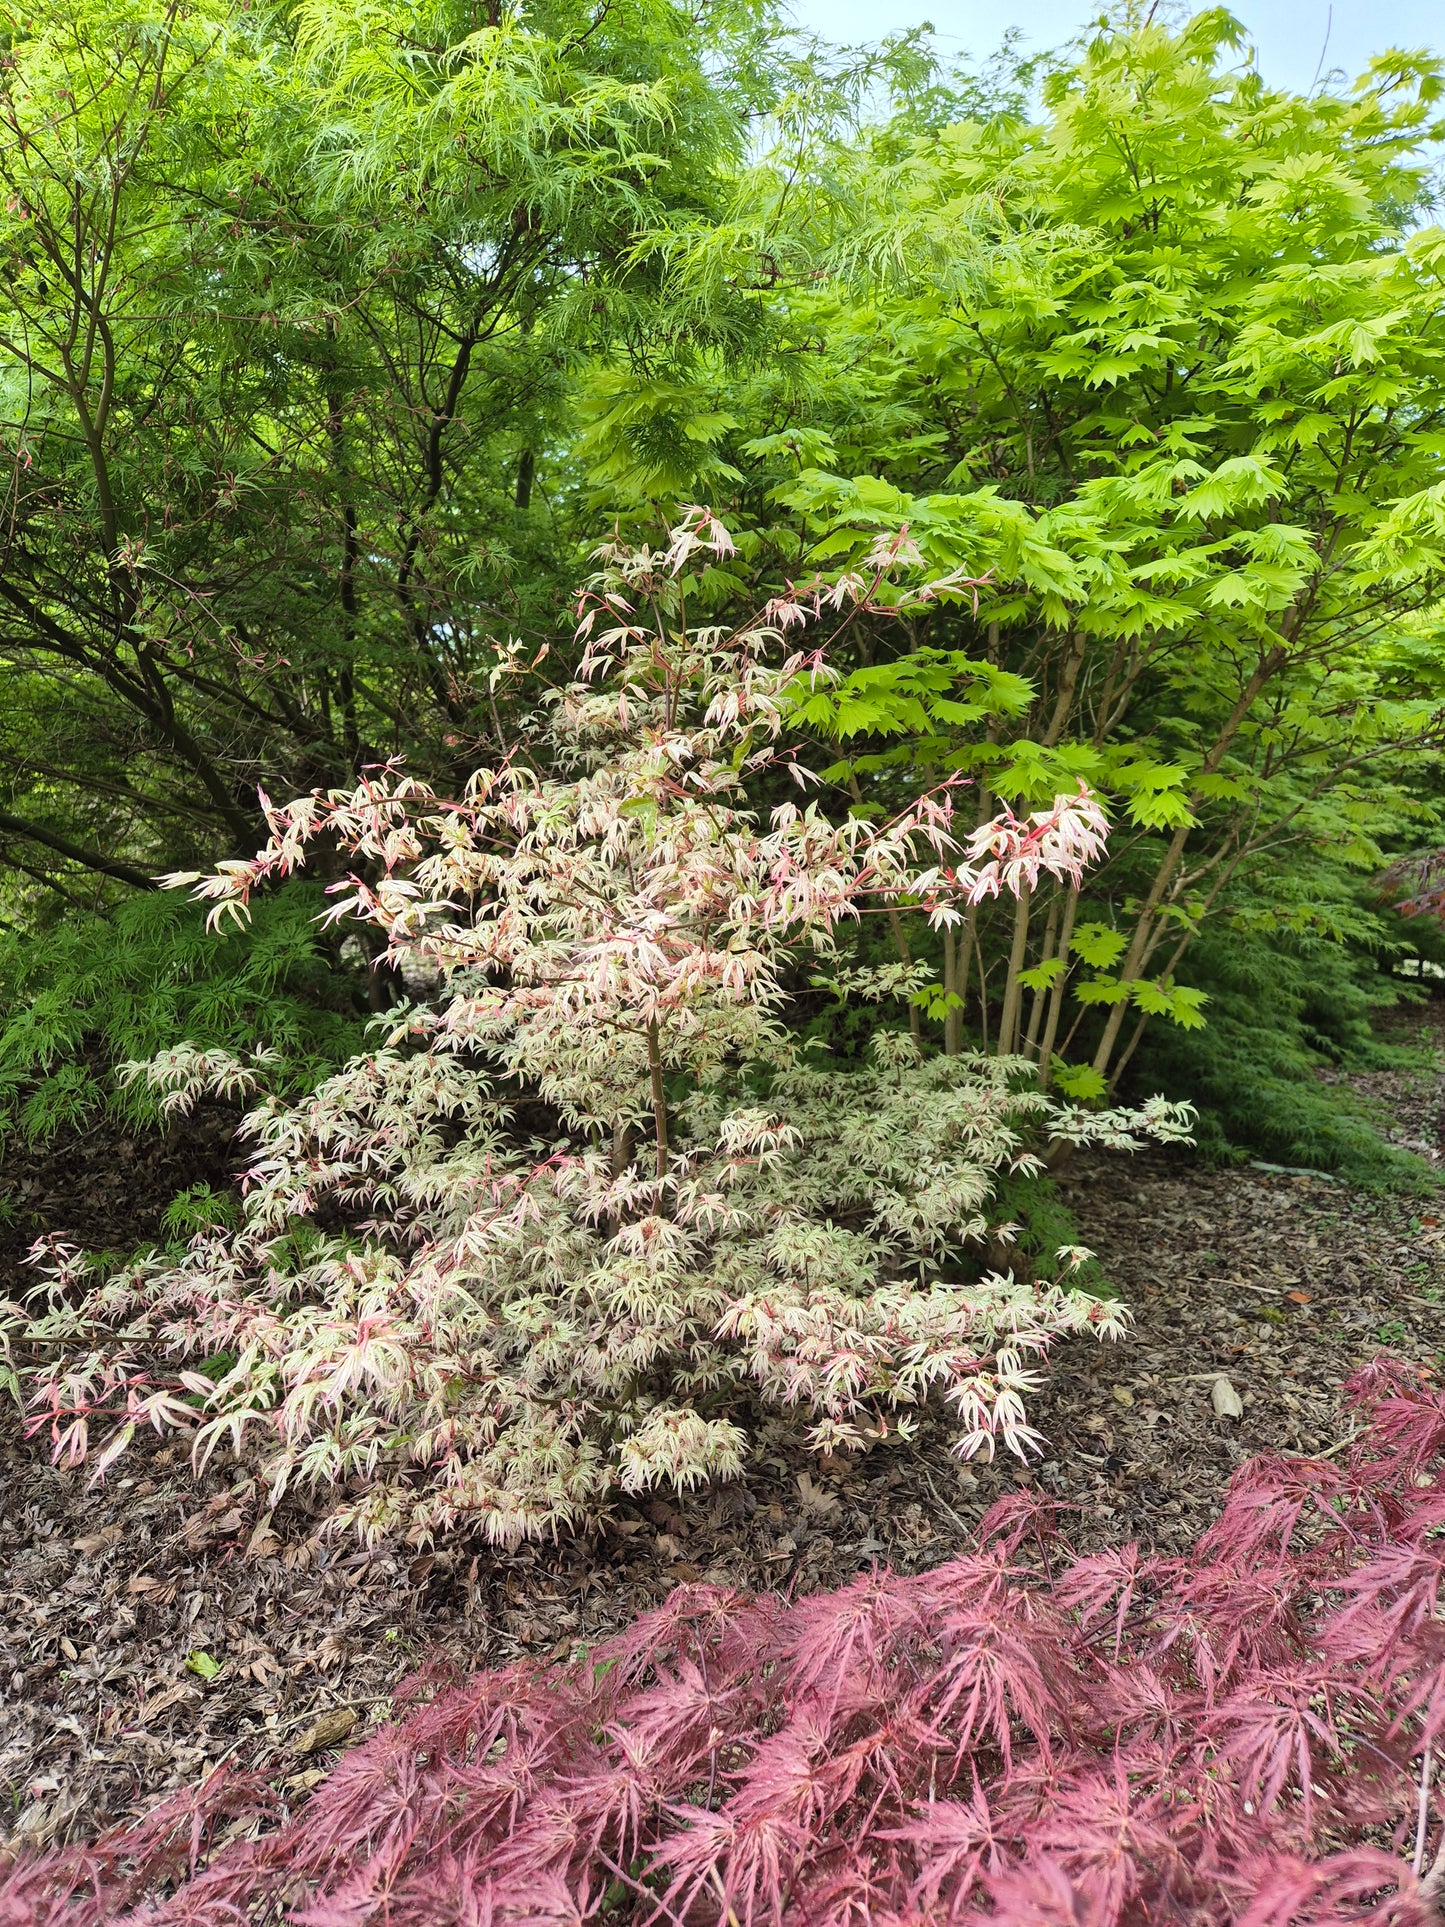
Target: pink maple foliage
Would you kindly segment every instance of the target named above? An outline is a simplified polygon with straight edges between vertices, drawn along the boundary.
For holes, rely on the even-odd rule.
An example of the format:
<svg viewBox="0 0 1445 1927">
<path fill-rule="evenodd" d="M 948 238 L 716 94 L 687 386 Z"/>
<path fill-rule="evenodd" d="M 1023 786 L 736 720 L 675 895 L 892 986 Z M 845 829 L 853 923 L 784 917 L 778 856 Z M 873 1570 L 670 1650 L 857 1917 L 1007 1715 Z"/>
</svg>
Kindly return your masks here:
<svg viewBox="0 0 1445 1927">
<path fill-rule="evenodd" d="M 851 935 L 865 917 L 902 913 L 948 926 L 986 895 L 1018 895 L 1050 876 L 1075 889 L 1108 833 L 1102 807 L 1086 790 L 964 830 L 954 777 L 886 819 L 829 809 L 805 788 L 764 810 L 755 789 L 805 777 L 784 734 L 798 694 L 833 675 L 817 649 L 785 651 L 783 633 L 832 609 L 889 616 L 874 600 L 889 574 L 912 566 L 901 542 L 883 543 L 868 569 L 728 628 L 707 619 L 706 575 L 733 547 L 714 517 L 693 510 L 661 552 L 609 549 L 581 597 L 578 676 L 539 697 L 532 740 L 446 799 L 395 769 L 370 772 L 356 788 L 266 807 L 272 837 L 257 858 L 176 879 L 240 920 L 254 891 L 320 857 L 349 866 L 328 916 L 360 921 L 406 980 L 431 988 L 381 1018 L 381 1041 L 293 1102 L 263 1094 L 268 1066 L 186 1042 L 125 1068 L 182 1115 L 201 1096 L 255 1093 L 240 1219 L 114 1266 L 43 1248 L 35 1284 L 0 1308 L 0 1349 L 55 1456 L 101 1477 L 142 1428 L 190 1434 L 196 1466 L 228 1448 L 280 1496 L 310 1488 L 368 1542 L 479 1526 L 498 1542 L 548 1537 L 604 1515 L 618 1494 L 742 1477 L 760 1410 L 798 1420 L 816 1451 L 861 1450 L 876 1436 L 905 1437 L 929 1402 L 949 1408 L 964 1455 L 1034 1447 L 1025 1404 L 1052 1341 L 1070 1331 L 1120 1337 L 1127 1314 L 1079 1288 L 1080 1249 L 1061 1247 L 1052 1279 L 981 1265 L 1014 1232 L 990 1211 L 1002 1178 L 1036 1176 L 1051 1143 L 1126 1147 L 1188 1135 L 1190 1108 L 1157 1098 L 1106 1111 L 1046 1098 L 1024 1059 L 927 1053 L 897 1018 L 931 973 L 918 960 L 859 965 Z M 862 1064 L 836 1064 L 787 1020 L 808 981 L 882 1010 Z M 933 582 L 908 591 L 912 603 L 963 587 Z"/>
<path fill-rule="evenodd" d="M 1445 1876 L 1445 1806 L 1432 1769 L 1445 1709 L 1445 1646 L 1439 1614 L 1445 1395 L 1414 1369 L 1387 1363 L 1360 1374 L 1348 1392 L 1362 1431 L 1339 1461 L 1261 1457 L 1239 1470 L 1219 1519 L 1185 1558 L 1150 1557 L 1133 1545 L 1069 1559 L 1065 1531 L 1048 1500 L 1020 1495 L 995 1505 L 962 1557 L 915 1577 L 874 1570 L 838 1591 L 790 1601 L 693 1584 L 570 1666 L 522 1663 L 460 1681 L 415 1680 L 406 1716 L 348 1752 L 300 1812 L 279 1818 L 266 1788 L 226 1775 L 87 1846 L 17 1861 L 0 1881 L 0 1927 L 211 1927 L 284 1920 L 320 1927 L 545 1927 L 596 1920 L 712 1927 L 903 1927 L 903 1923 L 1003 1923 L 1007 1927 L 1136 1927 L 1164 1921 L 1239 1927 L 1417 1927 L 1440 1918 Z"/>
</svg>

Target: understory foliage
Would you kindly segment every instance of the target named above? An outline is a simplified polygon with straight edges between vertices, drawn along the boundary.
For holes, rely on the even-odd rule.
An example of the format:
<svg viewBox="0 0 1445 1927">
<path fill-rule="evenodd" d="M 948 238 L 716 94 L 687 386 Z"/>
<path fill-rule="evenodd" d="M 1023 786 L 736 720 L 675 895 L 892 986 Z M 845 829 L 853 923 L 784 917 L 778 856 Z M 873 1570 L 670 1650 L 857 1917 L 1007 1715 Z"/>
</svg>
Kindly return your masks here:
<svg viewBox="0 0 1445 1927">
<path fill-rule="evenodd" d="M 1349 1387 L 1361 1434 L 1339 1460 L 1259 1458 L 1237 1472 L 1221 1517 L 1184 1558 L 1145 1556 L 1133 1545 L 1072 1559 L 1048 1500 L 1020 1493 L 995 1505 L 966 1555 L 917 1577 L 874 1571 L 839 1591 L 793 1602 L 687 1585 L 617 1638 L 565 1667 L 520 1663 L 455 1684 L 423 1677 L 409 1687 L 415 1711 L 350 1752 L 297 1815 L 262 1832 L 271 1795 L 222 1771 L 131 1829 L 15 1867 L 0 1887 L 2 1927 L 303 1920 L 311 1927 L 610 1920 L 735 1927 L 998 1922 L 1010 1927 L 1134 1927 L 1174 1919 L 1206 1927 L 1420 1927 L 1437 1922 L 1445 1854 L 1445 1805 L 1430 1769 L 1445 1721 L 1445 1643 L 1437 1608 L 1445 1573 L 1445 1396 L 1410 1369 L 1381 1361 Z"/>
<path fill-rule="evenodd" d="M 1410 996 L 1413 988 L 1385 974 L 1376 962 L 1324 937 L 1246 935 L 1220 931 L 1202 937 L 1185 967 L 1190 980 L 1209 985 L 1209 1028 L 1191 1034 L 1166 1026 L 1151 1033 L 1138 1057 L 1145 1088 L 1188 1092 L 1201 1111 L 1195 1141 L 1205 1157 L 1227 1158 L 1244 1144 L 1266 1159 L 1342 1174 L 1354 1182 L 1395 1187 L 1429 1182 L 1418 1159 L 1382 1139 L 1366 1100 L 1355 1096 L 1342 1079 L 1324 1084 L 1317 1075 L 1319 1068 L 1376 1069 L 1423 1061 L 1417 1046 L 1382 1042 L 1371 1029 L 1370 1017 Z"/>
<path fill-rule="evenodd" d="M 317 886 L 302 884 L 269 895 L 246 935 L 208 933 L 196 907 L 154 893 L 129 899 L 108 921 L 79 912 L 38 941 L 31 932 L 0 937 L 0 1139 L 13 1133 L 26 1144 L 44 1143 L 106 1110 L 131 1127 L 158 1122 L 163 1102 L 142 1079 L 119 1080 L 111 1072 L 116 1063 L 151 1056 L 182 1035 L 212 1050 L 271 1052 L 274 1079 L 293 1090 L 307 1087 L 361 1046 L 367 986 L 359 968 L 349 971 L 325 945 L 315 919 L 322 904 Z"/>
<path fill-rule="evenodd" d="M 258 1458 L 273 1501 L 295 1481 L 341 1490 L 337 1510 L 369 1537 L 400 1530 L 420 1541 L 467 1518 L 503 1542 L 556 1530 L 604 1507 L 610 1493 L 739 1474 L 749 1399 L 802 1412 L 817 1449 L 853 1448 L 910 1429 L 910 1415 L 932 1396 L 953 1408 L 961 1452 L 1027 1448 L 1030 1366 L 1060 1332 L 1120 1333 L 1118 1309 L 1068 1284 L 1083 1251 L 1058 1252 L 1059 1283 L 983 1268 L 995 1179 L 1035 1170 L 1049 1140 L 1122 1146 L 1185 1135 L 1187 1106 L 1088 1113 L 1041 1097 L 1018 1060 L 922 1056 L 907 1031 L 877 1030 L 865 1065 L 836 1069 L 780 1021 L 795 988 L 822 974 L 838 997 L 879 998 L 910 986 L 907 966 L 853 967 L 839 932 L 904 900 L 946 925 L 983 897 L 1082 872 L 1107 830 L 1087 791 L 1021 822 L 1008 815 L 954 836 L 954 787 L 945 784 L 887 823 L 786 800 L 760 818 L 744 786 L 790 780 L 785 696 L 799 678 L 829 675 L 818 653 L 784 651 L 783 636 L 828 609 L 863 609 L 910 560 L 896 541 L 826 591 L 780 599 L 737 631 L 688 624 L 688 601 L 731 545 L 721 527 L 697 510 L 662 553 L 613 551 L 582 599 L 583 672 L 537 721 L 543 771 L 518 758 L 477 773 L 456 803 L 395 772 L 270 811 L 273 838 L 259 857 L 186 882 L 239 918 L 258 885 L 294 874 L 318 839 L 359 865 L 330 913 L 372 926 L 403 976 L 433 975 L 435 996 L 391 1013 L 389 1042 L 290 1103 L 268 1096 L 245 1123 L 254 1144 L 241 1225 L 202 1229 L 181 1258 L 157 1251 L 96 1282 L 76 1253 L 55 1252 L 47 1278 L 2 1323 L 38 1428 L 74 1463 L 103 1426 L 102 1473 L 140 1426 L 196 1425 L 199 1463 L 225 1441 Z M 205 1092 L 254 1090 L 266 1066 L 185 1043 L 132 1070 L 179 1111 Z"/>
</svg>

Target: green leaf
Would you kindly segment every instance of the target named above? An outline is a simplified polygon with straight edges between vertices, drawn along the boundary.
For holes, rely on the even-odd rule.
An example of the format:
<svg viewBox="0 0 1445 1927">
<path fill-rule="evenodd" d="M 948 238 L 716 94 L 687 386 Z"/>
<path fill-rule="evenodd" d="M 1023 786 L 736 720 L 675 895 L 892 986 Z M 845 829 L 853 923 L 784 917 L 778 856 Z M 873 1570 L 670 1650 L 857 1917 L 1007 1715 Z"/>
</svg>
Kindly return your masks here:
<svg viewBox="0 0 1445 1927">
<path fill-rule="evenodd" d="M 1053 1084 L 1067 1097 L 1083 1102 L 1091 1102 L 1101 1098 L 1107 1093 L 1107 1083 L 1102 1074 L 1089 1065 L 1068 1065 L 1061 1058 L 1053 1057 L 1051 1065 Z"/>
<path fill-rule="evenodd" d="M 1208 1001 L 1204 993 L 1193 988 L 1177 986 L 1169 983 L 1138 980 L 1132 984 L 1132 999 L 1136 1007 L 1150 1014 L 1164 1015 L 1181 1028 L 1193 1030 L 1206 1026 L 1201 1007 Z"/>
<path fill-rule="evenodd" d="M 1131 821 L 1140 827 L 1150 829 L 1175 828 L 1181 825 L 1195 825 L 1198 820 L 1190 810 L 1186 798 L 1176 791 L 1150 792 L 1130 799 L 1127 813 Z"/>
<path fill-rule="evenodd" d="M 1068 968 L 1067 959 L 1055 957 L 1019 973 L 1019 981 L 1027 989 L 1040 991 L 1051 987 Z"/>
<path fill-rule="evenodd" d="M 1110 1005 L 1127 1002 L 1131 994 L 1131 984 L 1109 977 L 1099 977 L 1075 986 L 1073 994 L 1079 1002 L 1088 1005 Z"/>
<path fill-rule="evenodd" d="M 1087 922 L 1076 925 L 1071 938 L 1071 950 L 1082 962 L 1093 968 L 1104 969 L 1116 962 L 1126 949 L 1126 938 L 1108 925 Z"/>
</svg>

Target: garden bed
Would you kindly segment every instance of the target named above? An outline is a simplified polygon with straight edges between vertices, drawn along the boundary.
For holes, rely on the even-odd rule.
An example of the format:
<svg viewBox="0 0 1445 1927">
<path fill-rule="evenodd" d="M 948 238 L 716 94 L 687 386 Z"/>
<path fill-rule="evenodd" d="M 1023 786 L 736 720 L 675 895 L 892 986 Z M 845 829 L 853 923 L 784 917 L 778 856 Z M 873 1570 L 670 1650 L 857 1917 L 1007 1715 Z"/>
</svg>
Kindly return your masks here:
<svg viewBox="0 0 1445 1927">
<path fill-rule="evenodd" d="M 988 1503 L 1008 1488 L 1031 1483 L 1060 1502 L 1065 1533 L 1081 1548 L 1133 1539 L 1166 1551 L 1183 1550 L 1217 1511 L 1229 1473 L 1247 1455 L 1274 1450 L 1337 1453 L 1345 1438 L 1338 1389 L 1348 1373 L 1383 1349 L 1430 1362 L 1445 1338 L 1445 1209 L 1419 1197 L 1370 1195 L 1320 1177 L 1256 1168 L 1206 1170 L 1182 1152 L 1080 1160 L 1061 1180 L 1081 1232 L 1137 1318 L 1125 1345 L 1062 1344 L 1031 1416 L 1051 1443 L 1042 1461 L 959 1467 L 940 1428 L 911 1453 L 878 1446 L 859 1462 L 818 1465 L 775 1426 L 748 1485 L 619 1508 L 606 1534 L 507 1554 L 464 1540 L 412 1556 L 320 1539 L 313 1519 L 293 1503 L 267 1514 L 253 1493 L 214 1473 L 198 1485 L 177 1445 L 139 1444 L 98 1491 L 81 1470 L 58 1469 L 7 1420 L 0 1483 L 1 1762 L 9 1796 L 5 1835 L 32 1844 L 86 1837 L 227 1760 L 270 1776 L 291 1802 L 305 1798 L 335 1747 L 387 1717 L 396 1682 L 428 1661 L 468 1671 L 523 1655 L 562 1655 L 619 1627 L 680 1582 L 697 1579 L 792 1592 L 835 1586 L 876 1562 L 914 1571 L 956 1555 Z M 1402 1138 L 1438 1159 L 1445 1077 L 1372 1072 L 1367 1089 Z M 126 1196 L 109 1169 L 118 1147 L 95 1140 L 88 1195 Z M 1239 1418 L 1217 1415 L 1213 1388 L 1224 1377 L 1240 1400 Z M 146 1163 L 142 1144 L 119 1163 Z M 1441 1025 L 1436 1009 L 1410 1019 Z"/>
</svg>

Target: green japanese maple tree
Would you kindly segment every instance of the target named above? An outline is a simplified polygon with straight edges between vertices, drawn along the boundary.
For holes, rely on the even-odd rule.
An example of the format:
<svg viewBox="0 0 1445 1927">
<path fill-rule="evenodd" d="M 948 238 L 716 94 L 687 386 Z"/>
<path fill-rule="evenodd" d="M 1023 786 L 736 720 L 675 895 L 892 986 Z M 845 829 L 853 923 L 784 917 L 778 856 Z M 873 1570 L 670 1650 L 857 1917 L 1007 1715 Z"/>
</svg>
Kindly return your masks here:
<svg viewBox="0 0 1445 1927">
<path fill-rule="evenodd" d="M 773 303 L 774 356 L 761 375 L 698 374 L 714 468 L 730 463 L 758 536 L 760 567 L 850 568 L 880 534 L 905 528 L 931 565 L 981 580 L 977 608 L 947 607 L 890 632 L 856 625 L 850 676 L 800 698 L 799 720 L 844 753 L 828 772 L 855 809 L 884 811 L 944 771 L 973 775 L 980 823 L 1000 797 L 1029 806 L 1082 779 L 1108 800 L 1122 830 L 1082 899 L 1066 887 L 983 912 L 941 950 L 931 1005 L 956 1051 L 965 1007 L 997 1050 L 1023 1049 L 1082 1093 L 1116 1085 L 1151 1015 L 1198 1025 L 1202 1000 L 1174 975 L 1204 920 L 1233 914 L 1247 888 L 1254 923 L 1329 925 L 1336 906 L 1302 902 L 1287 881 L 1297 851 L 1324 852 L 1368 870 L 1428 812 L 1442 685 L 1440 590 L 1445 579 L 1445 234 L 1427 223 L 1440 63 L 1419 54 L 1382 57 L 1351 92 L 1277 93 L 1244 61 L 1238 24 L 1214 10 L 1177 29 L 1123 17 L 1046 77 L 1039 116 L 936 92 L 883 127 L 780 157 L 753 175 L 730 235 L 736 266 L 769 259 L 787 292 Z M 593 436 L 615 452 L 636 429 L 618 419 L 616 383 L 600 398 Z M 1086 1061 L 1066 1071 L 1058 1047 L 1070 1036 Z"/>
</svg>

